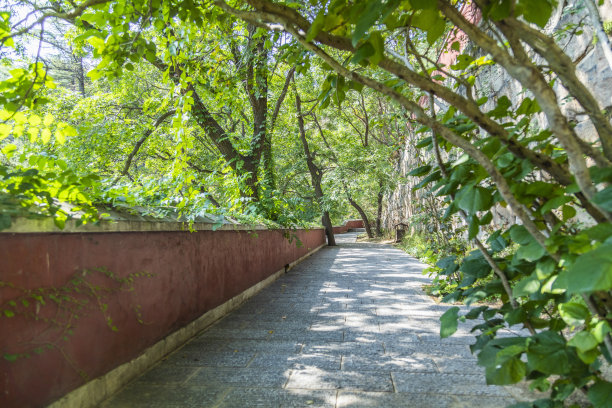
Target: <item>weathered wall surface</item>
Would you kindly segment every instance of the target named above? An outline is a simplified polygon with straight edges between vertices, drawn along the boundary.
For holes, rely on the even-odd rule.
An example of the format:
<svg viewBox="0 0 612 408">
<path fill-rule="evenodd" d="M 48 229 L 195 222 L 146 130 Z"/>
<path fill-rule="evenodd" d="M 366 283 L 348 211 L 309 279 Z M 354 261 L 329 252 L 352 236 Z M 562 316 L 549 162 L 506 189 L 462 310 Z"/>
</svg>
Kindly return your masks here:
<svg viewBox="0 0 612 408">
<path fill-rule="evenodd" d="M 36 407 L 45 405 L 83 384 L 136 357 L 144 350 L 205 313 L 272 275 L 294 261 L 326 243 L 323 229 L 290 231 L 267 230 L 247 231 L 195 231 L 72 233 L 0 233 L 0 352 L 5 356 L 0 361 L 0 407 Z M 122 279 L 143 271 L 150 276 L 133 277 L 133 282 L 118 283 L 98 271 L 84 277 L 83 271 L 102 268 Z M 302 245 L 298 247 L 296 239 L 288 240 L 289 234 L 297 237 Z M 54 292 L 49 288 L 72 288 L 79 287 Z M 80 277 L 84 283 L 70 284 Z"/>
<path fill-rule="evenodd" d="M 551 33 L 571 24 L 583 23 L 581 29 L 582 33 L 577 35 L 569 33 L 558 40 L 563 49 L 576 63 L 577 75 L 593 93 L 602 107 L 612 116 L 612 70 L 605 58 L 600 43 L 593 40 L 593 31 L 585 9 L 570 15 L 568 4 L 577 3 L 573 1 L 560 1 L 557 9 L 553 14 L 547 31 Z M 421 180 L 416 177 L 408 177 L 406 182 L 399 185 L 388 196 L 386 200 L 387 205 L 383 214 L 383 226 L 387 229 L 393 229 L 400 223 L 409 224 L 412 217 L 423 212 L 422 206 L 429 206 L 428 199 L 423 199 L 423 191 L 412 192 L 412 188 Z M 489 96 L 489 101 L 483 106 L 485 111 L 493 108 L 498 98 L 505 95 L 512 101 L 515 107 L 519 105 L 523 98 L 529 94 L 525 93 L 521 85 L 500 68 L 495 66 L 486 66 L 479 72 L 475 86 L 478 96 Z M 405 177 L 410 170 L 425 164 L 435 165 L 435 157 L 423 150 L 418 150 L 413 146 L 427 134 L 410 134 L 396 165 L 396 172 Z M 562 100 L 568 94 L 557 80 L 555 89 L 560 97 L 562 109 L 576 124 L 577 133 L 586 140 L 595 140 L 594 129 L 576 102 Z M 498 207 L 494 214 L 494 225 L 512 224 L 516 219 L 508 210 Z M 603 21 L 612 21 L 612 5 L 607 1 L 600 9 Z M 541 114 L 531 126 L 545 129 L 547 125 L 545 118 Z M 473 53 L 478 54 L 480 50 L 472 49 Z"/>
<path fill-rule="evenodd" d="M 349 229 L 362 228 L 364 228 L 364 225 L 363 220 L 347 220 L 343 225 L 339 226 L 334 226 L 333 229 L 334 234 L 340 234 L 348 232 Z"/>
</svg>

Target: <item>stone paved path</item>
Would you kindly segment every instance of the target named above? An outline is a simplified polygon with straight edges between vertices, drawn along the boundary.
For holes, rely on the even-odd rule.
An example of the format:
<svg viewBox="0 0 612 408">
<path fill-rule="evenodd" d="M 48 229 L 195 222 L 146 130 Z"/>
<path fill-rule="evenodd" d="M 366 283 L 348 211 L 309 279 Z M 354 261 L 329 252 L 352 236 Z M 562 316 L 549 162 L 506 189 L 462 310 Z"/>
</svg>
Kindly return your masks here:
<svg viewBox="0 0 612 408">
<path fill-rule="evenodd" d="M 104 403 L 104 408 L 127 407 L 372 407 L 502 407 L 515 402 L 508 388 L 485 385 L 483 369 L 477 366 L 467 346 L 474 340 L 467 327 L 461 327 L 451 339 L 439 339 L 439 317 L 449 306 L 437 305 L 419 289 L 429 279 L 421 274 L 423 265 L 399 250 L 387 245 L 355 243 L 356 232 L 338 236 L 339 247 L 323 249 L 300 264 L 238 309 L 218 322 Z"/>
</svg>

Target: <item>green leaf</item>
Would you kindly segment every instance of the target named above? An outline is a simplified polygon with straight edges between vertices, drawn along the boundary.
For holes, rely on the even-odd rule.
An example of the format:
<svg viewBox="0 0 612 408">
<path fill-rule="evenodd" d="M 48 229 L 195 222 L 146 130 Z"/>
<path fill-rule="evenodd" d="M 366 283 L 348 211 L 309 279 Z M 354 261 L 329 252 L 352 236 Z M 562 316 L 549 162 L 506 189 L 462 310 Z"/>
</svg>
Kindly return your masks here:
<svg viewBox="0 0 612 408">
<path fill-rule="evenodd" d="M 576 347 L 579 351 L 585 352 L 594 348 L 598 346 L 597 340 L 590 332 L 581 331 L 576 334 L 568 343 L 568 345 Z"/>
<path fill-rule="evenodd" d="M 460 266 L 455 263 L 455 261 L 457 257 L 454 255 L 450 256 L 448 256 L 439 260 L 436 264 L 436 268 L 437 267 L 443 270 L 442 271 L 441 274 L 448 275 L 456 271 L 459 267 Z"/>
<path fill-rule="evenodd" d="M 482 187 L 473 185 L 472 183 L 465 186 L 457 193 L 455 202 L 458 207 L 466 211 L 471 215 L 479 211 L 489 210 L 493 202 L 493 196 L 489 189 Z"/>
<path fill-rule="evenodd" d="M 553 6 L 551 1 L 547 0 L 522 0 L 519 2 L 519 6 L 525 19 L 529 22 L 534 23 L 543 28 L 545 27 L 551 15 L 553 10 Z"/>
<path fill-rule="evenodd" d="M 608 223 L 601 223 L 582 231 L 584 233 L 588 236 L 589 239 L 601 242 L 605 241 L 608 237 L 612 236 L 612 224 Z"/>
<path fill-rule="evenodd" d="M 572 198 L 568 196 L 559 196 L 549 200 L 541 207 L 540 211 L 543 215 L 544 214 L 565 204 L 572 201 Z"/>
<path fill-rule="evenodd" d="M 497 103 L 494 109 L 493 109 L 486 114 L 491 117 L 497 119 L 501 119 L 505 117 L 510 116 L 509 109 L 512 105 L 512 103 L 508 97 L 504 95 L 498 99 Z"/>
<path fill-rule="evenodd" d="M 591 330 L 591 332 L 595 338 L 598 342 L 598 343 L 602 343 L 604 341 L 605 335 L 611 332 L 612 330 L 609 325 L 606 321 L 599 321 Z"/>
<path fill-rule="evenodd" d="M 445 22 L 437 8 L 431 8 L 423 9 L 412 18 L 412 26 L 419 28 L 427 33 L 427 40 L 429 44 L 433 44 L 437 39 L 441 37 L 444 33 L 446 26 Z"/>
<path fill-rule="evenodd" d="M 513 225 L 509 230 L 512 241 L 517 243 L 521 245 L 526 245 L 533 241 L 533 237 L 531 235 L 524 226 L 520 225 Z"/>
<path fill-rule="evenodd" d="M 529 346 L 527 354 L 528 362 L 530 369 L 539 371 L 546 374 L 564 374 L 568 372 L 570 368 L 568 355 L 565 346 L 565 342 L 562 336 L 555 332 L 549 331 L 545 331 L 537 334 L 531 338 L 535 340 Z"/>
<path fill-rule="evenodd" d="M 419 177 L 429 173 L 432 167 L 429 165 L 424 165 L 426 166 L 421 166 L 414 169 L 407 174 L 410 176 Z"/>
<path fill-rule="evenodd" d="M 492 270 L 490 266 L 479 250 L 471 252 L 467 257 L 465 257 L 461 265 L 460 270 L 462 272 L 466 275 L 476 278 L 483 278 L 487 276 Z"/>
<path fill-rule="evenodd" d="M 479 231 L 479 229 L 480 223 L 478 218 L 474 215 L 470 216 L 469 215 L 470 223 L 469 221 L 468 232 L 468 240 L 470 240 L 474 239 L 477 235 Z"/>
<path fill-rule="evenodd" d="M 612 288 L 612 243 L 608 243 L 602 245 L 595 249 L 580 255 L 570 267 L 560 273 L 557 280 L 553 283 L 553 288 L 562 289 L 566 289 L 569 294 L 597 291 L 598 290 L 608 290 Z"/>
<path fill-rule="evenodd" d="M 517 250 L 516 255 L 517 259 L 524 259 L 528 261 L 535 261 L 541 258 L 547 252 L 539 243 L 534 240 L 527 245 L 526 246 L 522 246 Z"/>
<path fill-rule="evenodd" d="M 536 275 L 538 279 L 542 280 L 547 278 L 554 272 L 556 265 L 555 261 L 549 258 L 537 263 L 536 268 Z"/>
<path fill-rule="evenodd" d="M 525 98 L 517 109 L 516 112 L 517 115 L 531 115 L 540 112 L 540 108 L 538 102 L 534 99 L 529 98 Z"/>
<path fill-rule="evenodd" d="M 429 146 L 432 144 L 432 137 L 430 136 L 431 137 L 427 137 L 419 141 L 415 146 L 415 147 L 420 149 L 421 148 Z"/>
<path fill-rule="evenodd" d="M 576 216 L 577 212 L 574 207 L 567 205 L 566 205 L 562 207 L 562 215 L 563 221 L 566 221 Z"/>
<path fill-rule="evenodd" d="M 601 354 L 599 350 L 596 348 L 590 350 L 584 351 L 577 349 L 577 354 L 581 361 L 582 360 L 587 365 L 591 364 L 596 361 Z"/>
<path fill-rule="evenodd" d="M 506 248 L 508 244 L 504 238 L 502 236 L 500 231 L 496 231 L 487 239 L 487 243 L 490 245 L 491 249 L 494 253 L 497 252 L 501 251 Z"/>
<path fill-rule="evenodd" d="M 322 29 L 324 25 L 326 16 L 326 12 L 323 8 L 317 15 L 314 20 L 307 33 L 305 39 L 307 42 L 311 42 L 319 33 Z"/>
<path fill-rule="evenodd" d="M 573 302 L 569 302 L 558 305 L 558 309 L 561 317 L 569 326 L 577 326 L 585 323 L 586 319 L 590 316 L 588 309 L 583 305 L 579 303 Z"/>
<path fill-rule="evenodd" d="M 379 62 L 383 60 L 384 56 L 384 42 L 381 33 L 376 31 L 371 34 L 368 42 L 372 45 L 374 52 L 372 56 L 369 60 L 371 65 L 374 66 L 378 65 Z"/>
<path fill-rule="evenodd" d="M 491 2 L 489 7 L 487 11 L 488 11 L 488 15 L 491 19 L 496 20 L 500 20 L 509 16 L 511 8 L 511 4 L 512 4 L 511 0 L 502 0 L 501 2 L 497 1 Z"/>
<path fill-rule="evenodd" d="M 540 288 L 540 282 L 537 278 L 532 275 L 525 278 L 520 281 L 513 287 L 512 294 L 515 299 L 522 296 L 528 296 L 538 292 Z"/>
<path fill-rule="evenodd" d="M 588 394 L 589 399 L 595 408 L 612 408 L 612 383 L 603 380 L 599 380 L 589 389 Z"/>
<path fill-rule="evenodd" d="M 514 384 L 522 380 L 526 374 L 526 364 L 518 358 L 511 358 L 500 365 L 492 367 L 487 367 L 486 372 L 486 378 L 487 384 L 500 385 Z"/>
<path fill-rule="evenodd" d="M 16 361 L 19 357 L 19 355 L 15 354 L 4 354 L 3 357 L 6 360 L 10 362 L 12 362 Z"/>
<path fill-rule="evenodd" d="M 374 55 L 375 51 L 373 45 L 368 42 L 366 42 L 358 48 L 356 52 L 354 54 L 351 60 L 351 62 L 357 64 L 366 59 Z"/>
<path fill-rule="evenodd" d="M 603 190 L 599 192 L 594 196 L 592 201 L 597 205 L 603 209 L 607 211 L 612 211 L 612 187 L 608 187 Z"/>
<path fill-rule="evenodd" d="M 364 36 L 367 31 L 371 28 L 381 15 L 385 5 L 381 0 L 370 0 L 367 5 L 364 11 L 359 15 L 359 19 L 356 24 L 354 31 L 353 29 L 352 43 L 355 47 Z"/>
<path fill-rule="evenodd" d="M 457 331 L 458 323 L 458 317 L 459 307 L 454 306 L 447 310 L 440 318 L 441 323 L 440 332 L 440 338 L 446 338 L 450 336 Z"/>
</svg>

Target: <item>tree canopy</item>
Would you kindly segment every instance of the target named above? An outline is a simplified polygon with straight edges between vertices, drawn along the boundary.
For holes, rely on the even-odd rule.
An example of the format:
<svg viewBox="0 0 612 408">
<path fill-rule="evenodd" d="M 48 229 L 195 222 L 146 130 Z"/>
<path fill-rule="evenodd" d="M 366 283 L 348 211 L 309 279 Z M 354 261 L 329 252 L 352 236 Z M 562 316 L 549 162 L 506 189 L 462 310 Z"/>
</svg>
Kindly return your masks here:
<svg viewBox="0 0 612 408">
<path fill-rule="evenodd" d="M 0 106 L 0 229 L 9 227 L 15 216 L 52 216 L 59 227 L 78 210 L 80 222 L 95 222 L 107 207 L 119 207 L 157 217 L 173 216 L 188 220 L 228 217 L 286 227 L 330 225 L 350 216 L 365 219 L 369 236 L 382 233 L 384 213 L 392 211 L 385 202 L 399 186 L 410 185 L 411 219 L 387 223 L 387 229 L 407 223 L 420 230 L 428 226 L 445 248 L 432 253 L 433 273 L 454 285 L 446 299 L 473 303 L 492 296 L 501 299 L 501 306 L 481 305 L 460 316 L 456 307 L 442 317 L 442 337 L 454 333 L 458 320 L 476 319 L 473 352 L 477 352 L 490 384 L 511 384 L 525 379 L 551 397 L 524 406 L 560 406 L 575 389 L 586 394 L 593 407 L 609 407 L 612 385 L 602 374 L 602 366 L 612 361 L 612 123 L 612 102 L 602 100 L 577 68 L 585 53 L 573 55 L 567 46 L 586 31 L 603 56 L 604 69 L 612 70 L 609 34 L 598 7 L 612 7 L 607 1 L 505 0 L 369 0 L 365 1 L 181 0 L 138 2 L 123 0 L 43 1 L 4 2 L 0 20 L 2 66 Z M 501 78 L 517 93 L 492 92 L 483 81 L 487 77 Z M 501 329 L 523 326 L 530 335 L 498 336 Z M 501 213 L 512 217 L 512 224 L 498 221 Z M 590 130 L 577 126 L 577 114 Z M 463 243 L 449 251 L 453 240 Z"/>
</svg>

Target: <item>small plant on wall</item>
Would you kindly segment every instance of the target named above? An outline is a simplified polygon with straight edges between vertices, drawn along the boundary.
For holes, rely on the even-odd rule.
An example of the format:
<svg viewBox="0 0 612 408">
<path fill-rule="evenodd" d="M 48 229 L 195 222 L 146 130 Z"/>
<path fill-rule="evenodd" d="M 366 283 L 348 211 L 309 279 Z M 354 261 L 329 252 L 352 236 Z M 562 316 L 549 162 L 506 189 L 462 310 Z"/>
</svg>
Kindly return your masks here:
<svg viewBox="0 0 612 408">
<path fill-rule="evenodd" d="M 52 349 L 58 350 L 67 361 L 84 379 L 88 378 L 87 374 L 77 366 L 64 350 L 65 344 L 70 341 L 81 319 L 95 313 L 101 313 L 110 331 L 119 331 L 109 310 L 109 300 L 120 292 L 134 292 L 136 281 L 145 278 L 152 278 L 153 274 L 146 272 L 135 272 L 121 278 L 105 268 L 83 269 L 75 274 L 63 285 L 56 287 L 42 287 L 28 289 L 10 282 L 0 281 L 0 291 L 7 300 L 0 304 L 0 326 L 7 325 L 9 321 L 22 320 L 18 323 L 28 327 L 26 339 L 20 344 L 13 344 L 0 351 L 5 361 L 13 362 L 40 354 Z M 132 309 L 138 322 L 145 325 L 139 305 L 133 305 Z"/>
</svg>

